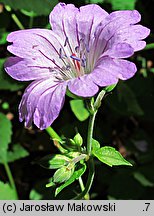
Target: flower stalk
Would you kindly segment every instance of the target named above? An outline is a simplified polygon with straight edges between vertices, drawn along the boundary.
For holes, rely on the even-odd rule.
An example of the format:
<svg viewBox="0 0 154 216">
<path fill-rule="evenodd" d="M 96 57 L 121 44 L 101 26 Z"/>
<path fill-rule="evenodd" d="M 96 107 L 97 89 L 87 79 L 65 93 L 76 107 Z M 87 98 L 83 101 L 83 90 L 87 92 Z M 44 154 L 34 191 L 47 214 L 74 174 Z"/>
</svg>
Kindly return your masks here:
<svg viewBox="0 0 154 216">
<path fill-rule="evenodd" d="M 8 177 L 10 184 L 11 187 L 14 191 L 15 196 L 16 200 L 18 200 L 18 196 L 17 191 L 13 177 L 11 171 L 7 162 L 4 162 L 3 164 Z"/>
</svg>

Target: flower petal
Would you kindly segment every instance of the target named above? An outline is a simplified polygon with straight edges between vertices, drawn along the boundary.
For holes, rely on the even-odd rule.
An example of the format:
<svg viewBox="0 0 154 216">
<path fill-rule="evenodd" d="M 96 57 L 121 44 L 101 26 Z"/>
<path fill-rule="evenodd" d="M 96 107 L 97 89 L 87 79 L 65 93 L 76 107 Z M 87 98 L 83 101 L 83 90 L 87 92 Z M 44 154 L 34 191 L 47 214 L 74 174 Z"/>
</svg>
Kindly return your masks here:
<svg viewBox="0 0 154 216">
<path fill-rule="evenodd" d="M 126 60 L 117 59 L 113 59 L 108 57 L 102 57 L 97 63 L 97 64 L 94 69 L 94 71 L 89 75 L 91 75 L 94 82 L 100 86 L 105 86 L 115 84 L 118 82 L 118 79 L 125 80 L 129 79 L 130 78 L 134 75 L 137 70 L 135 64 Z"/>
<path fill-rule="evenodd" d="M 60 84 L 51 78 L 48 79 L 35 81 L 30 84 L 25 91 L 19 106 L 19 120 L 22 121 L 25 119 L 25 123 L 26 127 L 30 127 L 34 118 L 34 114 L 38 103 L 41 96 L 45 94 L 46 93 L 50 92 L 51 96 L 53 92 L 58 86 Z"/>
<path fill-rule="evenodd" d="M 50 23 L 53 31 L 62 39 L 63 43 L 63 46 L 67 41 L 67 46 L 69 43 L 69 49 L 70 47 L 71 54 L 75 52 L 75 47 L 78 46 L 78 42 L 76 24 L 76 18 L 75 20 L 76 15 L 78 12 L 78 8 L 76 8 L 73 4 L 69 4 L 67 5 L 64 3 L 60 3 L 56 5 L 50 14 Z M 58 19 L 57 17 L 58 15 Z"/>
<path fill-rule="evenodd" d="M 150 30 L 147 28 L 141 25 L 132 25 L 126 28 L 120 29 L 119 29 L 112 40 L 116 43 L 122 42 L 124 41 L 129 44 L 134 48 L 134 51 L 138 51 L 142 49 L 146 46 L 146 44 L 143 40 L 142 42 L 141 40 L 146 38 L 150 33 Z"/>
<path fill-rule="evenodd" d="M 22 58 L 28 59 L 34 62 L 36 66 L 42 66 L 46 65 L 47 67 L 58 68 L 56 67 L 61 67 L 64 65 L 62 60 L 63 59 L 59 58 L 60 54 L 60 49 L 64 49 L 63 48 L 58 39 L 57 40 L 58 36 L 55 36 L 53 32 L 51 30 L 39 29 L 32 29 L 28 30 L 22 30 L 13 32 L 9 34 L 7 38 L 8 42 L 11 42 L 12 44 L 8 46 L 8 50 L 15 55 Z"/>
<path fill-rule="evenodd" d="M 4 67 L 5 67 L 6 72 L 13 78 L 17 80 L 24 81 L 34 80 L 49 77 L 51 76 L 51 71 L 53 70 L 49 67 L 45 66 L 38 66 L 34 64 L 35 62 L 28 59 L 23 59 L 19 57 L 9 57 L 5 63 Z"/>
<path fill-rule="evenodd" d="M 68 89 L 74 94 L 78 96 L 85 97 L 91 97 L 95 95 L 98 91 L 99 89 L 97 85 L 95 84 L 91 78 L 92 77 L 88 75 L 84 75 L 84 76 L 68 81 Z"/>
<path fill-rule="evenodd" d="M 75 47 L 79 46 L 80 42 L 80 40 L 84 39 L 86 44 L 89 43 L 90 39 L 94 36 L 94 32 L 96 27 L 108 14 L 107 12 L 97 5 L 93 4 L 88 5 L 78 8 L 80 9 L 77 8 L 72 4 L 59 3 L 53 10 L 50 15 L 50 21 L 52 28 L 52 29 L 55 33 L 61 37 L 65 44 L 66 39 L 68 39 L 71 49 L 72 53 L 75 52 Z M 57 13 L 58 15 L 58 20 L 57 17 Z"/>
<path fill-rule="evenodd" d="M 125 43 L 119 43 L 115 44 L 105 52 L 102 55 L 102 56 L 106 56 L 107 55 L 113 58 L 126 58 L 132 56 L 134 54 L 134 50 L 129 44 Z"/>
<path fill-rule="evenodd" d="M 39 100 L 34 114 L 34 124 L 39 128 L 42 130 L 50 126 L 53 122 L 58 116 L 63 106 L 65 97 L 66 89 L 66 84 L 65 82 L 63 83 L 58 85 L 56 88 L 50 89 L 43 94 L 42 95 Z M 52 91 L 53 89 L 53 93 Z"/>
<path fill-rule="evenodd" d="M 117 11 L 110 14 L 106 17 L 96 29 L 95 35 L 95 39 L 92 50 L 92 56 L 96 56 L 93 58 L 96 60 L 103 53 L 113 48 L 114 50 L 114 45 L 121 43 L 126 43 L 130 45 L 135 51 L 142 49 L 145 45 L 146 44 L 144 41 L 140 41 L 149 35 L 150 30 L 140 25 L 133 25 L 140 21 L 141 17 L 141 15 L 135 10 L 133 11 Z"/>
<path fill-rule="evenodd" d="M 96 28 L 109 14 L 99 6 L 95 4 L 88 4 L 90 5 L 83 6 L 79 8 L 79 12 L 76 17 L 77 21 L 78 28 L 78 32 L 81 38 L 84 38 L 85 42 L 89 47 L 90 49 L 90 43 L 91 41 L 94 37 L 94 35 Z"/>
</svg>

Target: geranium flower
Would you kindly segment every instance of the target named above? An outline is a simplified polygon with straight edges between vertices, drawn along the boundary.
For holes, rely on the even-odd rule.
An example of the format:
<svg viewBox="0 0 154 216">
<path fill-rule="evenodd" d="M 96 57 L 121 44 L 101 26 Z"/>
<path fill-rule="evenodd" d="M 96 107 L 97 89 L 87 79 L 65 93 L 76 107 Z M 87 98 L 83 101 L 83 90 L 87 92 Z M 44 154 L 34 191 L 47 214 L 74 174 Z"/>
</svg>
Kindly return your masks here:
<svg viewBox="0 0 154 216">
<path fill-rule="evenodd" d="M 30 127 L 33 121 L 38 128 L 43 129 L 51 125 L 53 121 L 57 118 L 64 103 L 65 94 L 67 89 L 75 95 L 83 97 L 93 97 L 99 90 L 99 86 L 102 87 L 117 83 L 119 79 L 126 80 L 132 77 L 137 70 L 135 64 L 123 59 L 133 55 L 134 52 L 143 49 L 146 44 L 142 39 L 146 38 L 149 34 L 149 29 L 140 25 L 134 25 L 141 20 L 140 14 L 136 10 L 132 11 L 117 11 L 109 14 L 100 7 L 94 4 L 83 6 L 78 9 L 72 4 L 59 3 L 53 10 L 50 15 L 50 23 L 53 30 L 39 29 L 21 30 L 10 33 L 6 39 L 13 44 L 8 46 L 8 50 L 17 57 L 9 57 L 4 67 L 8 74 L 16 80 L 25 81 L 33 81 L 25 91 L 19 106 L 19 117 L 21 122 L 25 119 L 25 127 Z"/>
</svg>

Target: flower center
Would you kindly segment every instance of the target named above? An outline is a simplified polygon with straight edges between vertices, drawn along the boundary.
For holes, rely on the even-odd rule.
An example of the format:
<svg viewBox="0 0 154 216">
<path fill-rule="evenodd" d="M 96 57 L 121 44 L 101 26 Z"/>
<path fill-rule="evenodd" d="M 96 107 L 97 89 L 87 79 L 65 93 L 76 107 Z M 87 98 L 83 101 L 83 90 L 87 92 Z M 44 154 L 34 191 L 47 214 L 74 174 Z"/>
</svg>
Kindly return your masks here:
<svg viewBox="0 0 154 216">
<path fill-rule="evenodd" d="M 78 78 L 80 76 L 81 76 L 80 68 L 81 70 L 80 59 L 75 55 L 77 54 L 72 53 L 71 58 L 73 59 L 73 63 L 77 73 Z"/>
</svg>

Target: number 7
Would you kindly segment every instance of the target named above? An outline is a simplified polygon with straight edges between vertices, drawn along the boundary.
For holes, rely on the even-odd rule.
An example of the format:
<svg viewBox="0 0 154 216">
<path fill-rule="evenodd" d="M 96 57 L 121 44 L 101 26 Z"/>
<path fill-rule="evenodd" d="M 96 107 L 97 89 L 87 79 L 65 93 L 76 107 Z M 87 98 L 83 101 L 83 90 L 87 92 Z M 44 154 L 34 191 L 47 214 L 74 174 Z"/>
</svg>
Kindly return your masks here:
<svg viewBox="0 0 154 216">
<path fill-rule="evenodd" d="M 146 203 L 144 204 L 148 206 L 146 206 L 146 210 L 147 212 L 150 205 L 150 203 Z"/>
</svg>

